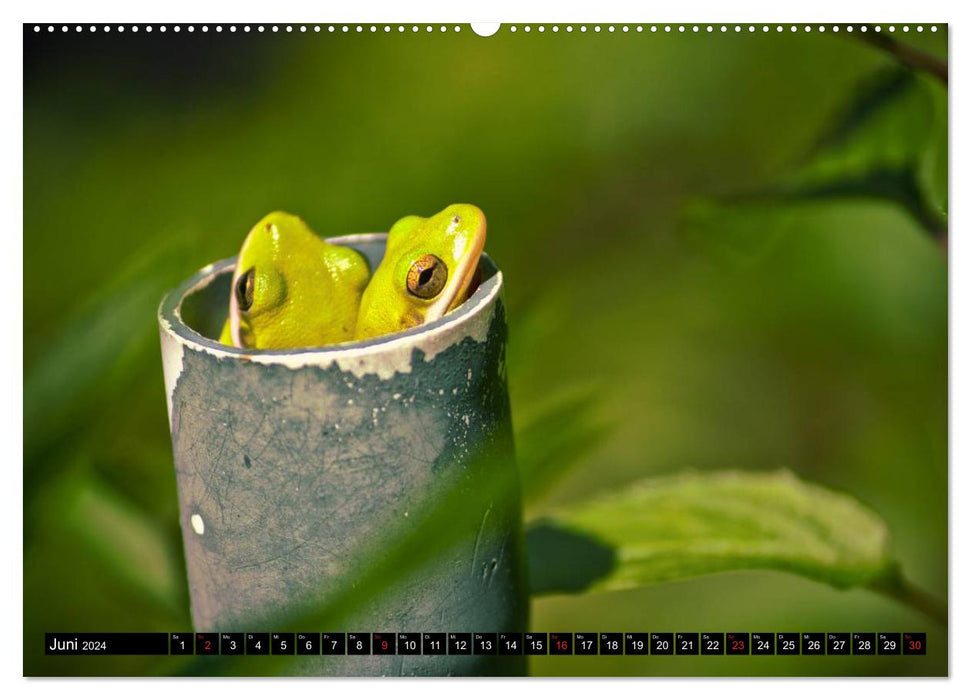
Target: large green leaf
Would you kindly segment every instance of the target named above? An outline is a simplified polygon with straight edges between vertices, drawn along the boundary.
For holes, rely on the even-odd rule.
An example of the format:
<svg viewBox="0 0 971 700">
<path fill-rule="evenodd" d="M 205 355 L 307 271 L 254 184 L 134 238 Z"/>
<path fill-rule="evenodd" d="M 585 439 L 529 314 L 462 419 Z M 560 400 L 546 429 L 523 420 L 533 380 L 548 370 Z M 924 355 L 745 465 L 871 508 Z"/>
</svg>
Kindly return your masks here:
<svg viewBox="0 0 971 700">
<path fill-rule="evenodd" d="M 725 472 L 649 479 L 574 508 L 561 510 L 533 524 L 528 534 L 531 585 L 535 594 L 567 591 L 628 589 L 702 575 L 741 569 L 773 569 L 793 572 L 839 587 L 874 585 L 893 577 L 896 570 L 891 554 L 888 529 L 878 516 L 852 498 L 800 480 L 787 471 L 768 473 Z M 577 580 L 578 569 L 586 570 L 587 581 Z M 550 556 L 552 547 L 557 547 L 560 556 Z"/>
</svg>

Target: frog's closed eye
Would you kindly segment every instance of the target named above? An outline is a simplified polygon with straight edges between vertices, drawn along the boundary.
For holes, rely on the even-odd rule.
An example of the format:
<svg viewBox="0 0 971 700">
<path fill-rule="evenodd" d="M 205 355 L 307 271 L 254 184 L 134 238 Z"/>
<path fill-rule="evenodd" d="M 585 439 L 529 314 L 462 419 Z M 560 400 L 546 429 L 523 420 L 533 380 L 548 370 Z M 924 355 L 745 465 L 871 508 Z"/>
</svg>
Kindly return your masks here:
<svg viewBox="0 0 971 700">
<path fill-rule="evenodd" d="M 254 299 L 255 273 L 255 268 L 251 267 L 238 278 L 235 288 L 236 299 L 240 312 L 246 312 L 252 307 Z"/>
<path fill-rule="evenodd" d="M 437 256 L 426 253 L 413 262 L 408 272 L 406 284 L 409 293 L 422 299 L 431 299 L 437 296 L 444 288 L 448 275 L 447 265 Z"/>
</svg>

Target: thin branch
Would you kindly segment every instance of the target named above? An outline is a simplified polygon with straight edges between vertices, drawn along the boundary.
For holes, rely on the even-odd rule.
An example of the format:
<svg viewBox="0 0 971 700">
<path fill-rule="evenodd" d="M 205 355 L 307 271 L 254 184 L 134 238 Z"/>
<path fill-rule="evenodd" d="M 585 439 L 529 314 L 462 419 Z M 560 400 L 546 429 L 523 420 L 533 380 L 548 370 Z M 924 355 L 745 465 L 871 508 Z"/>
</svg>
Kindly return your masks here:
<svg viewBox="0 0 971 700">
<path fill-rule="evenodd" d="M 947 602 L 936 597 L 919 588 L 905 578 L 900 572 L 896 571 L 893 575 L 871 585 L 871 589 L 906 605 L 945 625 L 948 623 L 948 617 Z"/>
<path fill-rule="evenodd" d="M 895 39 L 886 34 L 870 31 L 866 33 L 853 34 L 858 38 L 890 54 L 907 67 L 928 73 L 940 79 L 946 87 L 948 83 L 948 62 L 924 51 Z"/>
</svg>

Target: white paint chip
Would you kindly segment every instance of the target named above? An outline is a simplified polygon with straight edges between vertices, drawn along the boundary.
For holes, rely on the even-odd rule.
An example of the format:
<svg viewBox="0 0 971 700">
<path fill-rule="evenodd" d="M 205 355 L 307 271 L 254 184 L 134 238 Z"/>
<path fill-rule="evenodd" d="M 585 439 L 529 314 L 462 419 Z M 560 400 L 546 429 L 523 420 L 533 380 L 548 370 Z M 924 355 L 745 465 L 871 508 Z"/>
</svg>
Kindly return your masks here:
<svg viewBox="0 0 971 700">
<path fill-rule="evenodd" d="M 197 514 L 193 514 L 190 519 L 190 522 L 193 529 L 198 535 L 203 535 L 205 530 L 205 525 L 201 515 Z"/>
</svg>

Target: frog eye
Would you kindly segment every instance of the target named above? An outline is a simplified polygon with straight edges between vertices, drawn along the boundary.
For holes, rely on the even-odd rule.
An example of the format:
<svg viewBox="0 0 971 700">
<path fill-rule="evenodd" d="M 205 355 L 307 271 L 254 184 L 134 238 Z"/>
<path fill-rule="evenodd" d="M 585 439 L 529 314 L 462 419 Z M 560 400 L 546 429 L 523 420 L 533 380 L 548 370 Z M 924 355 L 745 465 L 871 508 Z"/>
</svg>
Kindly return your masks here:
<svg viewBox="0 0 971 700">
<path fill-rule="evenodd" d="M 245 312 L 252 307 L 254 299 L 255 273 L 255 268 L 251 267 L 238 278 L 235 289 L 236 300 L 240 311 Z"/>
<path fill-rule="evenodd" d="M 426 253 L 413 262 L 408 272 L 407 279 L 407 288 L 409 293 L 423 299 L 431 299 L 441 293 L 448 277 L 447 265 L 437 256 Z"/>
</svg>

